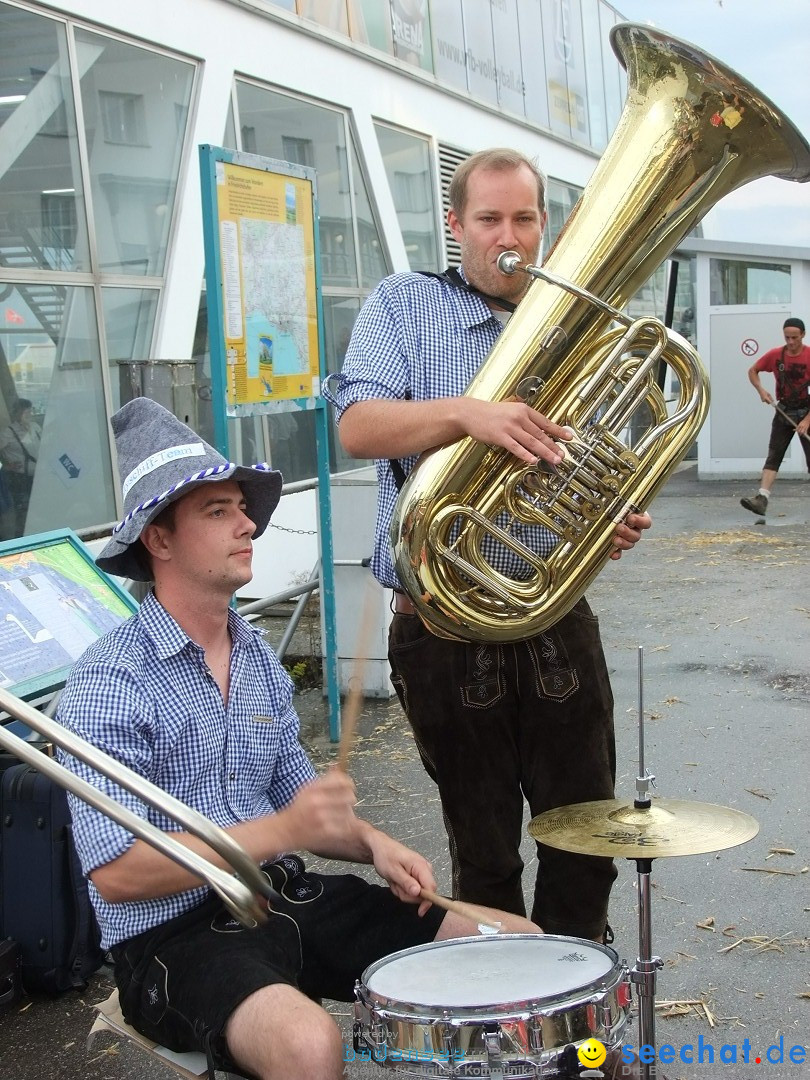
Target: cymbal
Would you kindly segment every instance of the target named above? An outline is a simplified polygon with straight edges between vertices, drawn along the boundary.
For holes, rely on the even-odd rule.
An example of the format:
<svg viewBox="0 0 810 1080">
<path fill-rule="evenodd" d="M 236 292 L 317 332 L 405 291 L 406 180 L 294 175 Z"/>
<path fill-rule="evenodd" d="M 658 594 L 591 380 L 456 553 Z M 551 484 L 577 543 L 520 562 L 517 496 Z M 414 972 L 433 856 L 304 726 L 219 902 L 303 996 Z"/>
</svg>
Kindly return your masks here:
<svg viewBox="0 0 810 1080">
<path fill-rule="evenodd" d="M 755 818 L 735 809 L 707 803 L 666 799 L 653 799 L 650 809 L 637 809 L 632 801 L 604 800 L 557 807 L 534 818 L 528 824 L 528 832 L 536 840 L 550 847 L 585 854 L 637 859 L 707 853 L 739 845 L 753 838 L 760 829 Z"/>
</svg>

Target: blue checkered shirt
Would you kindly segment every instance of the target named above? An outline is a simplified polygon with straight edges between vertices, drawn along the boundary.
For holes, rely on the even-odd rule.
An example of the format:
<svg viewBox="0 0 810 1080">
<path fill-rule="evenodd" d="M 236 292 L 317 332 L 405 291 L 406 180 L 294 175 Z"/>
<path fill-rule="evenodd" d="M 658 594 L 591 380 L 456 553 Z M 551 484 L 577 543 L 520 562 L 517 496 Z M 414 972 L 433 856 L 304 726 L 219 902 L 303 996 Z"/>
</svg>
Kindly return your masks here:
<svg viewBox="0 0 810 1080">
<path fill-rule="evenodd" d="M 384 279 L 366 300 L 356 321 L 341 373 L 324 386 L 324 394 L 336 408 L 337 420 L 355 402 L 380 398 L 421 401 L 461 395 L 504 328 L 483 299 L 442 279 L 413 273 L 400 273 Z M 390 527 L 398 492 L 389 461 L 385 459 L 375 462 L 379 488 L 372 571 L 383 587 L 402 589 L 394 567 L 390 541 Z M 542 527 L 510 525 L 513 536 L 542 556 L 548 556 L 558 539 Z M 518 578 L 525 576 L 526 566 L 493 542 L 487 553 L 495 568 Z M 400 460 L 406 475 L 418 459 L 414 456 Z"/>
<path fill-rule="evenodd" d="M 193 642 L 150 592 L 133 618 L 92 645 L 73 666 L 56 717 L 63 725 L 224 828 L 286 807 L 300 786 L 316 775 L 298 740 L 299 722 L 292 704 L 293 683 L 260 633 L 232 610 L 228 614 L 232 645 L 228 707 L 205 662 L 204 650 Z M 89 881 L 89 890 L 102 932 L 102 948 L 107 948 L 191 909 L 207 897 L 207 885 L 159 899 L 109 904 Z M 77 849 L 85 874 L 125 853 L 135 840 L 131 833 L 71 794 L 70 803 Z M 64 765 L 167 833 L 181 826 L 71 756 L 59 752 Z"/>
</svg>

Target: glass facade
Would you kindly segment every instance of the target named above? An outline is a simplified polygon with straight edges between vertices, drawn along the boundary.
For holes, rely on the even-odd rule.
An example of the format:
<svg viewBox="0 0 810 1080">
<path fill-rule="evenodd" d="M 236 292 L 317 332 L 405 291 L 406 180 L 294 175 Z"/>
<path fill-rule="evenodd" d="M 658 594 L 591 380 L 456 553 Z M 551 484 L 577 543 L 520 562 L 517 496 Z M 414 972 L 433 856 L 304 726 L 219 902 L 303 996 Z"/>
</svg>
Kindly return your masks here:
<svg viewBox="0 0 810 1080">
<path fill-rule="evenodd" d="M 2 83 L 0 87 L 0 131 L 3 137 L 3 158 L 0 173 L 0 249 L 3 265 L 28 270 L 90 271 L 90 260 L 84 180 L 79 163 L 77 119 L 68 58 L 68 31 L 64 24 L 31 12 L 0 3 L 0 58 L 2 62 Z M 46 330 L 51 326 L 45 317 Z"/>
<path fill-rule="evenodd" d="M 582 192 L 580 188 L 550 178 L 547 183 L 546 200 L 548 219 L 543 239 L 543 254 L 545 255 L 556 240 Z"/>
<path fill-rule="evenodd" d="M 664 320 L 672 281 L 671 275 L 675 273 L 674 286 L 675 290 L 671 326 L 675 331 L 694 344 L 696 339 L 695 328 L 695 258 L 679 255 L 661 265 L 627 305 L 627 313 L 632 317 L 652 316 Z"/>
<path fill-rule="evenodd" d="M 375 128 L 411 270 L 437 271 L 441 269 L 437 246 L 437 210 L 430 149 L 427 139 L 378 123 Z"/>
<path fill-rule="evenodd" d="M 0 402 L 5 415 L 0 428 L 0 470 L 5 504 L 12 503 L 13 514 L 2 514 L 2 540 L 64 526 L 75 528 L 109 521 L 114 515 L 112 474 L 102 373 L 102 361 L 93 289 L 71 285 L 37 286 L 35 296 L 44 304 L 48 299 L 54 309 L 44 316 L 28 285 L 3 287 L 6 322 L 0 335 L 3 343 L 0 355 Z M 7 330 L 10 310 L 16 316 Z"/>
<path fill-rule="evenodd" d="M 0 467 L 0 539 L 66 526 L 82 530 L 117 518 L 107 416 L 121 403 L 122 363 L 148 358 L 160 301 L 196 68 L 194 62 L 86 29 L 43 10 L 0 3 Z"/>
<path fill-rule="evenodd" d="M 106 274 L 157 276 L 163 272 L 194 73 L 193 65 L 144 49 L 79 29 L 74 33 L 80 79 L 84 134 L 89 162 L 98 267 Z"/>
<path fill-rule="evenodd" d="M 585 70 L 587 76 L 586 83 L 587 111 L 590 142 L 597 149 L 603 149 L 607 144 L 610 129 L 607 120 L 607 101 L 605 63 L 606 59 L 603 54 L 603 41 L 605 36 L 600 25 L 600 0 L 582 0 L 582 26 Z M 616 67 L 615 58 L 607 62 L 611 70 Z"/>
<path fill-rule="evenodd" d="M 468 93 L 476 100 L 529 119 L 563 137 L 602 150 L 620 114 L 625 84 L 608 41 L 609 28 L 621 19 L 613 6 L 600 0 L 355 0 L 277 0 L 275 5 L 323 27 L 435 75 L 442 84 Z"/>
<path fill-rule="evenodd" d="M 550 127 L 556 134 L 582 142 L 588 143 L 588 127 L 585 68 L 580 5 L 578 0 L 542 0 L 541 9 L 544 31 L 543 40 Z"/>
<path fill-rule="evenodd" d="M 791 269 L 789 265 L 765 263 L 737 260 L 710 259 L 710 304 L 719 305 L 789 304 L 791 300 Z"/>
<path fill-rule="evenodd" d="M 117 409 L 132 396 L 126 389 L 129 374 L 128 364 L 134 361 L 144 361 L 150 358 L 150 346 L 155 325 L 160 290 L 117 287 L 106 287 L 101 289 L 101 294 L 107 356 L 110 370 L 110 387 L 113 410 Z"/>
<path fill-rule="evenodd" d="M 153 348 L 161 331 L 161 307 L 178 198 L 198 77 L 198 63 L 170 51 L 87 25 L 26 0 L 0 0 L 0 353 L 0 444 L 18 440 L 13 426 L 23 411 L 37 460 L 27 462 L 23 498 L 0 517 L 0 536 L 67 525 L 82 530 L 117 518 L 108 431 L 109 415 L 139 389 L 138 379 L 172 378 L 153 369 Z M 474 6 L 463 0 L 288 0 L 275 6 L 332 36 L 342 36 L 430 74 L 489 107 L 524 117 L 581 145 L 603 146 L 623 90 L 619 66 L 604 53 L 604 34 L 618 16 L 604 0 L 485 0 Z M 235 76 L 223 136 L 225 146 L 315 169 L 326 371 L 339 371 L 354 320 L 367 293 L 392 269 L 350 110 L 244 74 Z M 444 265 L 435 143 L 426 131 L 408 130 L 375 117 L 373 124 L 410 269 L 436 271 Z M 298 411 L 229 421 L 231 453 L 235 460 L 270 460 L 291 483 L 316 475 L 314 412 Z M 209 440 L 213 438 L 206 304 L 203 290 L 191 349 L 197 428 Z M 546 248 L 556 239 L 581 190 L 558 180 L 549 180 Z M 336 472 L 362 464 L 346 457 L 332 432 L 331 466 Z M 14 450 L 8 451 L 1 489 L 15 486 Z"/>
</svg>

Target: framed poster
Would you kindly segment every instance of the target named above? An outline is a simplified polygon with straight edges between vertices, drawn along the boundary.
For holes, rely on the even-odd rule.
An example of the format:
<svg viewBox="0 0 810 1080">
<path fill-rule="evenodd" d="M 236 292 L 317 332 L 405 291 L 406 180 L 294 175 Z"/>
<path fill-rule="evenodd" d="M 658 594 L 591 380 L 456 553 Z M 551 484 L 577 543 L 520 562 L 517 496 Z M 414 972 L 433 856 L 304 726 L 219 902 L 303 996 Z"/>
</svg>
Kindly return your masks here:
<svg viewBox="0 0 810 1080">
<path fill-rule="evenodd" d="M 89 550 L 71 530 L 59 530 L 0 543 L 0 686 L 25 699 L 60 688 L 74 663 L 93 642 L 129 618 L 138 609 L 136 600 L 97 567 Z"/>
<path fill-rule="evenodd" d="M 236 417 L 315 407 L 321 383 L 317 216 L 314 169 L 212 146 L 200 146 L 206 269 L 206 278 L 213 393 L 222 398 L 225 416 Z"/>
</svg>

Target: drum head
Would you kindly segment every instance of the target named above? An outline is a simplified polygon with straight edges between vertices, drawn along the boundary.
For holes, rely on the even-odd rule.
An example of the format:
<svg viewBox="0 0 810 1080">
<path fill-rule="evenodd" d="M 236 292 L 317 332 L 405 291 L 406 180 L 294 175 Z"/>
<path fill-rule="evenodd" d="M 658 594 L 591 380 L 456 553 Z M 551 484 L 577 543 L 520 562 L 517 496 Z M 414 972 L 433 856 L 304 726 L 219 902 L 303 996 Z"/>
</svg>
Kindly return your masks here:
<svg viewBox="0 0 810 1080">
<path fill-rule="evenodd" d="M 393 954 L 370 966 L 363 975 L 363 983 L 374 996 L 392 1001 L 407 1002 L 414 1006 L 461 1008 L 491 1007 L 519 1002 L 561 998 L 594 983 L 598 984 L 616 968 L 617 956 L 612 950 L 588 940 L 547 935 L 494 935 L 437 942 Z"/>
</svg>

